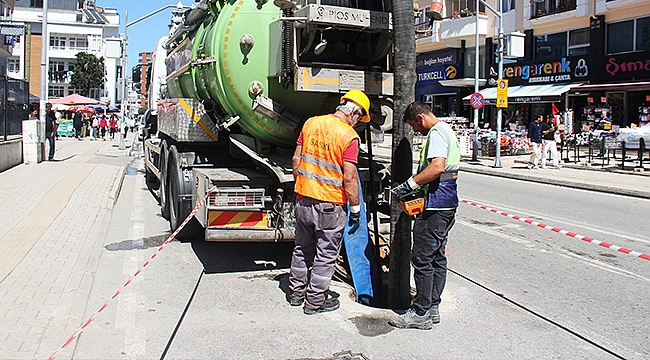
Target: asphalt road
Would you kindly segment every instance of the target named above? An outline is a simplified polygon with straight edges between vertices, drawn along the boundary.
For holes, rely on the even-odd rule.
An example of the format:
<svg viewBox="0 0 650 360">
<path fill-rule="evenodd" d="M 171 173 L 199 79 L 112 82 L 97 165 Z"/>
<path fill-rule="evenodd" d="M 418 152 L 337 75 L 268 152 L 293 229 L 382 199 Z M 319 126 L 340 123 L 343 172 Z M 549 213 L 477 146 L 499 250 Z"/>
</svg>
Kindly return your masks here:
<svg viewBox="0 0 650 360">
<path fill-rule="evenodd" d="M 340 359 L 346 354 L 360 354 L 369 359 L 488 359 L 500 358 L 539 359 L 569 358 L 580 359 L 650 358 L 648 324 L 650 284 L 650 262 L 542 229 L 462 203 L 449 241 L 449 276 L 441 308 L 442 322 L 431 331 L 397 330 L 386 324 L 393 311 L 364 307 L 351 301 L 351 289 L 346 283 L 332 282 L 332 289 L 341 296 L 341 310 L 309 317 L 285 301 L 291 244 L 235 244 L 171 241 L 83 332 L 74 351 L 74 358 L 147 359 Z M 464 173 L 460 183 L 462 198 L 649 254 L 647 214 L 650 201 Z M 135 159 L 127 173 L 100 259 L 85 317 L 93 315 L 158 249 L 169 234 L 167 223 L 160 217 L 155 196 L 144 186 L 142 159 Z"/>
</svg>

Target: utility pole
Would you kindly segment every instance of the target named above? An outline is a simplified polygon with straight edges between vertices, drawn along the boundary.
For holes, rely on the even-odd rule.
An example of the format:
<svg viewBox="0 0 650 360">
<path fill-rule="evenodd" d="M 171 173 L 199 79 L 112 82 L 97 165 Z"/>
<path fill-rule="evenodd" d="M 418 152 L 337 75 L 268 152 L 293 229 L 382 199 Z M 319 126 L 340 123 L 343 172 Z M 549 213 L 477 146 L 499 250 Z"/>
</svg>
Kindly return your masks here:
<svg viewBox="0 0 650 360">
<path fill-rule="evenodd" d="M 393 4 L 394 60 L 394 104 L 391 173 L 394 186 L 405 181 L 412 175 L 413 153 L 412 143 L 413 133 L 411 127 L 402 120 L 405 109 L 415 98 L 415 28 L 413 12 L 413 3 L 409 0 L 395 0 Z M 391 227 L 390 248 L 391 248 L 387 306 L 393 309 L 407 309 L 410 305 L 410 261 L 411 239 L 411 218 L 402 212 L 398 204 L 399 199 L 391 198 Z"/>
</svg>

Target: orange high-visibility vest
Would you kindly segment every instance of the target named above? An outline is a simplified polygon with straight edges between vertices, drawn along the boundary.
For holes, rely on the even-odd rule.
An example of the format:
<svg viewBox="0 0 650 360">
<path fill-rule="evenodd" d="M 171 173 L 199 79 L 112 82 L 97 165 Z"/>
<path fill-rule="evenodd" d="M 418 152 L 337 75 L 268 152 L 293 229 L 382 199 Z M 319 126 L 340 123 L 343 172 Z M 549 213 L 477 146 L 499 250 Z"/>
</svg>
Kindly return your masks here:
<svg viewBox="0 0 650 360">
<path fill-rule="evenodd" d="M 295 181 L 295 192 L 300 195 L 323 201 L 344 204 L 348 201 L 344 186 L 343 153 L 353 139 L 358 138 L 357 133 L 350 125 L 333 115 L 325 115 L 310 118 L 305 124 L 302 130 L 303 140 L 298 175 Z"/>
</svg>

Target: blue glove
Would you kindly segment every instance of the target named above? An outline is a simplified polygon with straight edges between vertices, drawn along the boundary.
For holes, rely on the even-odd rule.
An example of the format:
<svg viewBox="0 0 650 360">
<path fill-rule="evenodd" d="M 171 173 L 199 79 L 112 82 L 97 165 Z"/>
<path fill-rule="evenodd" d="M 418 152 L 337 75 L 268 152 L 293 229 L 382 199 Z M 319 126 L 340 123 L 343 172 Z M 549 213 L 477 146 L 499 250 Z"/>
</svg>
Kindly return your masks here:
<svg viewBox="0 0 650 360">
<path fill-rule="evenodd" d="M 360 224 L 360 212 L 351 212 L 349 217 L 349 221 L 348 224 L 350 227 L 348 234 L 351 235 L 355 233 L 359 228 Z"/>
<path fill-rule="evenodd" d="M 413 179 L 411 176 L 408 180 L 392 189 L 391 192 L 394 197 L 401 201 L 402 198 L 406 195 L 420 188 L 420 184 L 419 186 Z"/>
</svg>

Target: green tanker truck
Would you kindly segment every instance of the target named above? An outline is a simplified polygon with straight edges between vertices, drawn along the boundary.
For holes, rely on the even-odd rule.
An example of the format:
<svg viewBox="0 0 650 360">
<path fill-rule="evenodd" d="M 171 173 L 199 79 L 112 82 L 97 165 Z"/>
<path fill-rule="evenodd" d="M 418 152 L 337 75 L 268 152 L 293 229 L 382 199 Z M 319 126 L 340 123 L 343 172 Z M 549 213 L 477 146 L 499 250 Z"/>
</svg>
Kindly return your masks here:
<svg viewBox="0 0 650 360">
<path fill-rule="evenodd" d="M 149 122 L 158 132 L 144 141 L 147 181 L 158 185 L 162 213 L 174 231 L 211 189 L 207 200 L 179 236 L 204 235 L 208 241 L 289 241 L 294 239 L 292 155 L 302 125 L 310 116 L 333 112 L 342 94 L 351 89 L 361 89 L 371 98 L 371 118 L 377 129 L 387 120 L 381 115 L 381 107 L 393 92 L 391 1 L 350 0 L 241 0 L 201 0 L 192 10 L 176 12 L 169 37 L 161 39 L 152 59 Z M 373 196 L 381 202 L 388 181 L 385 170 L 380 168 L 370 175 L 367 156 L 360 155 L 360 173 L 366 190 L 371 182 Z"/>
</svg>

